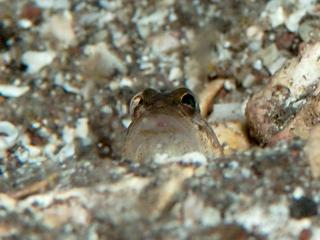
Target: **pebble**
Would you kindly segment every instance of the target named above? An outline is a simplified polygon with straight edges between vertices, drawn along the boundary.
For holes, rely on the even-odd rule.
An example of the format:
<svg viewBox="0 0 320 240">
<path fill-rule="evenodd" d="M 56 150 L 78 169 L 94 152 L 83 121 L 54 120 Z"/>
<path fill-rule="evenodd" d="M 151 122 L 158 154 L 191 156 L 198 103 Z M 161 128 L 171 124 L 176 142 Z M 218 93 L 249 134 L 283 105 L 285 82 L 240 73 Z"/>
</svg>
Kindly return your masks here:
<svg viewBox="0 0 320 240">
<path fill-rule="evenodd" d="M 65 47 L 68 47 L 76 44 L 76 35 L 73 28 L 73 18 L 71 13 L 67 11 L 62 15 L 55 15 L 48 19 L 48 20 L 44 25 L 42 28 L 42 34 L 49 37 L 53 38 L 54 41 L 58 41 L 60 43 Z"/>
<path fill-rule="evenodd" d="M 236 86 L 234 81 L 226 80 L 224 83 L 224 88 L 225 90 L 230 92 L 236 90 Z"/>
<path fill-rule="evenodd" d="M 297 57 L 287 61 L 277 73 L 273 75 L 270 83 L 260 91 L 251 97 L 247 104 L 246 113 L 247 119 L 251 134 L 259 141 L 263 143 L 274 143 L 282 139 L 287 139 L 294 136 L 298 136 L 304 138 L 308 135 L 304 129 L 308 130 L 313 125 L 317 123 L 318 105 L 319 99 L 315 98 L 307 97 L 313 94 L 316 95 L 315 86 L 319 84 L 320 76 L 320 64 L 319 60 L 320 50 L 320 42 L 313 44 L 306 44 Z M 293 117 L 293 112 L 287 116 L 283 116 L 288 120 L 290 117 L 292 121 L 284 121 L 284 119 L 279 122 L 267 116 L 283 115 L 283 112 L 287 111 L 290 106 L 296 109 L 304 105 Z M 278 60 L 271 56 L 264 60 L 264 64 Z M 270 51 L 274 51 L 276 47 L 272 46 Z"/>
<path fill-rule="evenodd" d="M 38 6 L 45 9 L 56 9 L 54 10 L 63 9 L 68 9 L 70 6 L 70 2 L 67 0 L 35 0 L 35 1 L 37 5 Z"/>
<path fill-rule="evenodd" d="M 289 16 L 286 22 L 286 25 L 289 31 L 293 32 L 297 32 L 297 31 L 299 27 L 299 23 L 301 19 L 305 16 L 306 12 L 306 10 L 304 9 L 300 9 L 296 11 Z"/>
<path fill-rule="evenodd" d="M 88 60 L 83 64 L 93 73 L 102 76 L 110 76 L 116 72 L 117 71 L 122 74 L 126 73 L 127 72 L 127 68 L 125 64 L 116 54 L 109 50 L 107 46 L 104 42 L 101 42 L 94 45 L 87 45 L 85 49 L 85 54 L 89 56 Z"/>
<path fill-rule="evenodd" d="M 313 199 L 306 197 L 302 197 L 298 199 L 293 199 L 293 200 L 290 206 L 290 216 L 293 218 L 299 219 L 309 217 L 316 216 L 318 213 L 318 208 L 317 203 L 315 203 Z"/>
<path fill-rule="evenodd" d="M 88 122 L 89 122 L 88 118 L 79 118 L 76 123 L 75 136 L 81 139 L 84 145 L 89 145 L 91 142 L 91 140 L 89 136 L 89 127 Z"/>
<path fill-rule="evenodd" d="M 258 41 L 262 41 L 263 37 L 264 34 L 262 30 L 259 26 L 255 25 L 253 25 L 247 28 L 246 33 L 247 37 L 252 39 L 253 40 Z"/>
<path fill-rule="evenodd" d="M 203 213 L 202 212 L 201 223 L 204 224 L 202 225 L 207 227 L 209 226 L 211 227 L 216 225 L 220 223 L 221 221 L 221 213 L 215 208 L 207 207 Z"/>
<path fill-rule="evenodd" d="M 272 0 L 267 4 L 265 9 L 263 13 L 262 12 L 262 17 L 267 19 L 270 23 L 273 29 L 274 28 L 284 24 L 290 32 L 298 32 L 299 24 L 301 20 L 307 13 L 311 13 L 315 11 L 314 8 L 314 0 L 297 1 L 294 7 L 292 4 L 276 0 Z"/>
<path fill-rule="evenodd" d="M 32 22 L 28 19 L 20 19 L 18 22 L 18 26 L 23 29 L 27 29 L 31 27 L 32 26 Z"/>
<path fill-rule="evenodd" d="M 312 85 L 319 83 L 320 79 L 320 64 L 319 60 L 320 50 L 320 43 L 316 43 L 314 44 L 306 45 L 305 49 L 302 52 L 300 58 L 296 58 L 295 61 L 291 61 L 289 66 L 283 69 L 283 75 L 278 74 L 274 78 L 274 82 L 278 82 L 289 87 L 292 96 L 288 100 L 288 104 L 293 101 L 295 101 L 300 98 L 307 93 Z M 286 75 L 285 80 L 283 77 Z M 300 80 L 303 79 L 303 81 Z"/>
<path fill-rule="evenodd" d="M 299 198 L 303 197 L 304 193 L 305 195 L 304 189 L 300 187 L 297 187 L 294 189 L 293 196 L 295 199 L 299 199 Z"/>
<path fill-rule="evenodd" d="M 19 131 L 12 123 L 5 121 L 1 121 L 0 124 L 0 151 L 3 151 L 8 149 L 16 144 L 17 141 L 19 136 Z"/>
<path fill-rule="evenodd" d="M 157 36 L 153 38 L 152 43 L 152 47 L 153 53 L 157 56 L 168 53 L 176 49 L 180 46 L 180 42 L 178 38 L 177 33 L 169 32 L 168 33 L 162 34 Z"/>
<path fill-rule="evenodd" d="M 15 210 L 16 208 L 17 203 L 14 199 L 10 197 L 6 194 L 4 193 L 0 193 L 0 207 L 1 209 L 5 209 L 10 212 Z"/>
<path fill-rule="evenodd" d="M 310 135 L 304 149 L 306 156 L 310 165 L 311 171 L 314 178 L 319 178 L 320 176 L 320 147 L 319 149 L 320 141 L 320 126 L 319 124 L 312 128 L 311 132 L 310 130 Z"/>
<path fill-rule="evenodd" d="M 1 96 L 10 97 L 19 97 L 23 95 L 28 92 L 30 88 L 27 86 L 20 86 L 20 87 L 12 85 L 8 85 L 0 84 L 0 94 Z"/>
<path fill-rule="evenodd" d="M 317 17 L 316 19 L 308 19 L 302 22 L 303 23 L 299 26 L 299 30 L 298 31 L 300 36 L 305 42 L 318 41 L 320 40 L 320 21 Z"/>
<path fill-rule="evenodd" d="M 168 15 L 168 9 L 165 8 L 163 9 L 160 8 L 158 11 L 156 11 L 149 15 L 145 15 L 138 11 L 132 20 L 137 24 L 137 29 L 139 33 L 142 38 L 146 38 L 153 32 L 157 31 L 165 22 L 165 20 Z"/>
<path fill-rule="evenodd" d="M 265 10 L 262 14 L 263 17 L 268 19 L 272 27 L 273 28 L 277 27 L 284 23 L 285 19 L 285 12 L 283 8 L 280 4 L 282 4 L 278 1 L 274 0 L 271 1 L 270 0 L 266 6 Z"/>
<path fill-rule="evenodd" d="M 242 86 L 245 88 L 249 88 L 254 85 L 255 81 L 255 76 L 251 74 L 249 74 L 243 79 L 242 84 Z M 278 69 L 278 66 L 277 67 Z"/>
<path fill-rule="evenodd" d="M 225 121 L 238 120 L 245 120 L 245 114 L 243 110 L 243 104 L 238 102 L 234 102 L 236 103 L 226 103 L 214 104 L 213 112 L 211 116 L 210 117 L 211 120 L 217 122 Z"/>
<path fill-rule="evenodd" d="M 271 45 L 264 49 L 260 52 L 261 59 L 263 63 L 264 66 L 267 67 L 268 71 L 273 75 L 277 70 L 279 70 L 285 61 L 285 59 L 278 50 L 276 46 L 276 44 L 271 44 Z"/>
<path fill-rule="evenodd" d="M 168 78 L 170 81 L 174 81 L 177 80 L 182 79 L 183 75 L 183 74 L 182 70 L 178 67 L 173 67 L 170 71 Z"/>
<path fill-rule="evenodd" d="M 22 56 L 21 60 L 23 64 L 24 64 L 28 67 L 27 70 L 28 73 L 33 74 L 38 72 L 44 67 L 52 63 L 52 62 L 56 56 L 56 53 L 52 51 L 26 51 Z"/>
<path fill-rule="evenodd" d="M 121 79 L 119 84 L 120 88 L 128 87 L 132 87 L 133 86 L 133 82 L 131 78 L 125 77 Z"/>
<path fill-rule="evenodd" d="M 164 164 L 173 163 L 192 164 L 201 165 L 206 165 L 207 163 L 207 159 L 202 153 L 196 152 L 191 152 L 180 156 L 172 157 L 168 157 L 167 154 L 156 154 L 155 158 L 154 156 L 154 161 L 155 163 L 160 165 Z"/>
</svg>

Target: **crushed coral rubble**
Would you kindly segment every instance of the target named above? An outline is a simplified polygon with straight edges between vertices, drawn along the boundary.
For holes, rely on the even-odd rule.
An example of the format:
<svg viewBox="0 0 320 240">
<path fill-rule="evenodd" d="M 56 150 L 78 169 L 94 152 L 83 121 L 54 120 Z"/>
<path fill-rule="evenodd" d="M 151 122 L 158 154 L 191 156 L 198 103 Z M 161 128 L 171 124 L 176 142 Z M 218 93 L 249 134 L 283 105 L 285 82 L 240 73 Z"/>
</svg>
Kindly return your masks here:
<svg viewBox="0 0 320 240">
<path fill-rule="evenodd" d="M 276 1 L 187 1 L 173 0 L 151 1 L 100 0 L 94 1 L 58 0 L 12 0 L 0 2 L 0 238 L 17 239 L 239 239 L 320 239 L 319 203 L 320 197 L 318 146 L 320 141 L 318 119 L 320 17 L 318 0 Z M 142 164 L 121 158 L 122 141 L 130 121 L 128 103 L 133 95 L 145 88 L 170 89 L 179 86 L 187 86 L 199 96 L 201 109 L 218 134 L 225 151 L 225 156 L 210 160 L 199 153 L 173 157 L 157 156 L 154 162 Z"/>
</svg>

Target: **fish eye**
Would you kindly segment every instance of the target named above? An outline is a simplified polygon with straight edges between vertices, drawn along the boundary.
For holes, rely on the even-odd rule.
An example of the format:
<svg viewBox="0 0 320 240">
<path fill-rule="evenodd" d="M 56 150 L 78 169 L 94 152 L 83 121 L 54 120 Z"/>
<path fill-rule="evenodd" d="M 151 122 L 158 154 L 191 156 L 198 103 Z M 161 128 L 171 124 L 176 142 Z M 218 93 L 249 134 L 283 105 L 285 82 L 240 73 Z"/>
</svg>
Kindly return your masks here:
<svg viewBox="0 0 320 240">
<path fill-rule="evenodd" d="M 191 94 L 187 92 L 186 94 L 185 92 L 184 96 L 183 94 L 180 101 L 181 103 L 190 107 L 193 109 L 197 109 L 197 103 L 195 97 Z"/>
<path fill-rule="evenodd" d="M 133 116 L 136 109 L 143 104 L 143 96 L 142 92 L 141 92 L 137 94 L 133 97 L 132 98 L 130 102 L 130 115 Z"/>
</svg>

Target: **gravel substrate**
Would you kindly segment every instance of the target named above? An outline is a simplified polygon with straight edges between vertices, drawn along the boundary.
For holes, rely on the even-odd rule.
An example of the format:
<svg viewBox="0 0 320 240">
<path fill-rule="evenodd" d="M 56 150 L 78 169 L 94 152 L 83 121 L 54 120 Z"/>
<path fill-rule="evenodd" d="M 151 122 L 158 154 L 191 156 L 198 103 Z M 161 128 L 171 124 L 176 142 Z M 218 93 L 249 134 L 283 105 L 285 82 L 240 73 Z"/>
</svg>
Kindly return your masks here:
<svg viewBox="0 0 320 240">
<path fill-rule="evenodd" d="M 305 139 L 291 138 L 263 148 L 254 143 L 249 150 L 236 152 L 228 156 L 203 160 L 203 156 L 195 155 L 191 162 L 183 156 L 170 162 L 153 162 L 140 164 L 121 158 L 121 149 L 126 130 L 130 122 L 128 103 L 133 95 L 145 88 L 170 89 L 180 86 L 187 86 L 199 95 L 213 82 L 224 79 L 213 100 L 220 112 L 225 107 L 239 108 L 252 95 L 270 84 L 272 77 L 287 60 L 297 57 L 306 43 L 319 41 L 319 2 L 310 0 L 284 1 L 201 1 L 163 0 L 159 1 L 101 0 L 92 1 L 64 0 L 0 0 L 0 228 L 0 239 L 283 239 L 320 240 L 320 223 L 318 213 L 320 198 L 320 182 L 312 176 L 308 160 L 304 151 Z"/>
</svg>

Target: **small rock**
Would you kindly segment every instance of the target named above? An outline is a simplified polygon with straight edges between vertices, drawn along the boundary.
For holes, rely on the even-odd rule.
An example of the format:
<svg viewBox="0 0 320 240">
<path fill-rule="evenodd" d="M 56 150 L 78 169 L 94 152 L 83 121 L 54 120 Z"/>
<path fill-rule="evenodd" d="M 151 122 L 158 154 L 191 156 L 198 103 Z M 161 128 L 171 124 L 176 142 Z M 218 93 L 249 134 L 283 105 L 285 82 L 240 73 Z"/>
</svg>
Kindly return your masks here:
<svg viewBox="0 0 320 240">
<path fill-rule="evenodd" d="M 62 9 L 68 9 L 70 6 L 70 2 L 67 0 L 35 0 L 36 4 L 41 8 L 48 9 L 57 9 L 55 10 Z"/>
<path fill-rule="evenodd" d="M 9 211 L 10 212 L 15 210 L 16 208 L 17 203 L 15 199 L 4 193 L 0 193 L 0 208 L 3 210 Z"/>
<path fill-rule="evenodd" d="M 262 28 L 256 25 L 253 25 L 247 28 L 246 33 L 247 37 L 251 39 L 251 40 L 260 41 L 258 42 L 262 41 L 263 35 L 264 34 Z"/>
<path fill-rule="evenodd" d="M 313 12 L 314 4 L 314 0 L 298 1 L 293 5 L 288 4 L 288 3 L 276 0 L 273 0 L 268 2 L 265 9 L 262 14 L 262 17 L 267 19 L 271 25 L 273 29 L 283 24 L 286 26 L 289 31 L 294 32 L 298 31 L 299 24 L 302 18 L 309 12 Z"/>
<path fill-rule="evenodd" d="M 180 46 L 180 41 L 178 38 L 177 33 L 169 32 L 165 33 L 158 36 L 157 36 L 152 39 L 152 49 L 155 55 L 158 56 L 164 54 L 169 53 L 176 49 Z"/>
<path fill-rule="evenodd" d="M 170 71 L 168 78 L 171 81 L 175 81 L 181 79 L 182 79 L 183 75 L 183 74 L 182 70 L 178 67 L 173 67 Z"/>
<path fill-rule="evenodd" d="M 227 80 L 224 82 L 224 89 L 229 92 L 234 91 L 235 91 L 237 87 L 236 86 L 235 81 Z"/>
<path fill-rule="evenodd" d="M 264 49 L 262 51 L 260 54 L 263 64 L 268 69 L 271 74 L 273 74 L 282 66 L 285 61 L 285 59 L 278 50 L 275 44 L 271 44 L 271 45 Z"/>
<path fill-rule="evenodd" d="M 223 151 L 225 156 L 227 156 L 235 152 L 245 151 L 251 147 L 251 144 L 246 132 L 246 127 L 243 122 L 237 121 L 228 121 L 226 122 L 222 122 L 213 124 L 212 127 L 213 128 L 218 139 L 220 144 L 223 146 Z"/>
<path fill-rule="evenodd" d="M 191 153 L 187 153 L 181 156 L 178 156 L 170 157 L 166 154 L 156 154 L 154 158 L 154 162 L 157 164 L 162 165 L 172 163 L 179 163 L 189 165 L 189 164 L 194 165 L 206 165 L 207 163 L 207 158 L 202 153 L 196 152 L 189 152 Z"/>
<path fill-rule="evenodd" d="M 314 18 L 316 19 L 308 19 L 302 22 L 302 24 L 300 24 L 299 29 L 298 31 L 300 36 L 303 40 L 305 42 L 319 41 L 320 39 L 320 19 L 318 18 Z"/>
<path fill-rule="evenodd" d="M 305 152 L 310 165 L 311 170 L 313 177 L 317 178 L 320 177 L 320 147 L 319 149 L 320 143 L 320 126 L 319 124 L 312 128 L 311 132 L 310 130 L 310 135 L 304 149 Z"/>
<path fill-rule="evenodd" d="M 242 86 L 245 88 L 249 88 L 255 84 L 256 80 L 255 76 L 253 74 L 249 74 L 243 79 L 242 84 Z"/>
<path fill-rule="evenodd" d="M 20 28 L 27 29 L 31 27 L 32 26 L 32 22 L 27 19 L 22 19 L 18 21 L 18 25 Z"/>
<path fill-rule="evenodd" d="M 52 63 L 52 62 L 56 56 L 55 52 L 49 51 L 26 51 L 22 56 L 21 60 L 23 64 L 27 65 L 27 72 L 31 74 L 37 73 L 38 72 L 44 67 Z"/>
<path fill-rule="evenodd" d="M 280 139 L 286 136 L 301 136 L 303 133 L 303 138 L 307 137 L 309 129 L 318 122 L 319 111 L 318 106 L 319 98 L 310 96 L 316 93 L 315 85 L 319 84 L 320 74 L 320 63 L 318 59 L 320 52 L 320 42 L 314 44 L 306 45 L 298 57 L 292 59 L 283 65 L 281 69 L 273 76 L 270 83 L 263 89 L 254 95 L 248 102 L 246 110 L 246 114 L 251 135 L 262 143 L 269 143 L 276 134 L 281 134 L 276 139 Z M 305 108 L 300 107 L 306 104 Z M 275 49 L 274 45 L 272 48 Z"/>
<path fill-rule="evenodd" d="M 20 87 L 12 85 L 6 85 L 0 84 L 0 94 L 1 96 L 10 97 L 19 97 L 23 95 L 30 90 L 28 86 L 22 86 Z"/>
<path fill-rule="evenodd" d="M 267 19 L 270 23 L 272 27 L 273 28 L 277 28 L 275 27 L 279 26 L 285 22 L 286 15 L 283 7 L 279 1 L 276 1 L 272 0 L 274 1 L 269 1 L 265 8 L 265 9 L 262 13 L 262 17 Z"/>
<path fill-rule="evenodd" d="M 214 104 L 214 107 L 213 112 L 210 116 L 210 120 L 214 122 L 219 122 L 237 120 L 244 121 L 245 119 L 245 103 L 236 102 L 234 103 L 224 103 Z"/>
<path fill-rule="evenodd" d="M 49 38 L 53 38 L 53 41 L 57 41 L 60 42 L 63 46 L 68 47 L 74 45 L 76 42 L 76 36 L 73 27 L 73 18 L 71 13 L 70 12 L 66 12 L 62 15 L 55 15 L 50 18 L 44 25 L 42 29 L 42 34 L 49 37 Z"/>
<path fill-rule="evenodd" d="M 293 196 L 295 199 L 299 199 L 299 198 L 303 197 L 304 193 L 305 195 L 304 189 L 300 187 L 296 187 L 293 192 Z"/>
<path fill-rule="evenodd" d="M 205 239 L 226 240 L 248 240 L 252 239 L 261 240 L 265 238 L 261 237 L 260 237 L 253 234 L 247 231 L 246 229 L 239 225 L 235 224 L 221 224 L 217 226 L 212 228 L 208 228 L 197 233 L 192 235 L 193 236 L 189 239 L 201 240 Z"/>
<path fill-rule="evenodd" d="M 19 135 L 19 130 L 11 123 L 9 122 L 3 121 L 1 122 L 0 123 L 0 151 L 3 151 L 10 148 L 11 147 L 17 142 Z"/>
<path fill-rule="evenodd" d="M 286 26 L 290 32 L 296 32 L 298 30 L 300 21 L 306 14 L 307 13 L 306 9 L 300 9 L 294 12 L 287 18 L 286 22 Z"/>
<path fill-rule="evenodd" d="M 86 71 L 89 71 L 93 74 L 97 76 L 110 76 L 116 72 L 123 74 L 127 72 L 127 68 L 124 62 L 114 53 L 109 50 L 105 43 L 102 42 L 95 45 L 87 46 L 85 49 L 85 53 L 90 57 L 83 63 L 86 67 Z"/>
<path fill-rule="evenodd" d="M 313 199 L 306 197 L 302 197 L 298 199 L 293 199 L 293 200 L 290 206 L 290 217 L 299 219 L 307 217 L 312 217 L 317 215 L 318 213 L 318 207 L 316 203 L 315 203 Z"/>
<path fill-rule="evenodd" d="M 88 121 L 90 121 L 86 118 L 82 118 L 78 119 L 76 124 L 75 135 L 79 138 L 80 138 L 83 144 L 85 145 L 89 145 L 91 142 L 91 140 L 89 136 L 89 130 Z"/>
<path fill-rule="evenodd" d="M 158 10 L 149 15 L 144 14 L 141 12 L 137 12 L 137 13 L 132 20 L 136 23 L 138 32 L 142 38 L 147 38 L 152 32 L 156 32 L 164 23 L 165 25 L 165 20 L 168 15 L 168 9 L 166 8 L 159 8 Z"/>
</svg>

